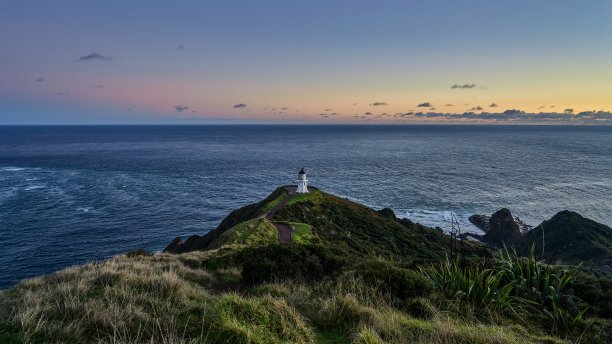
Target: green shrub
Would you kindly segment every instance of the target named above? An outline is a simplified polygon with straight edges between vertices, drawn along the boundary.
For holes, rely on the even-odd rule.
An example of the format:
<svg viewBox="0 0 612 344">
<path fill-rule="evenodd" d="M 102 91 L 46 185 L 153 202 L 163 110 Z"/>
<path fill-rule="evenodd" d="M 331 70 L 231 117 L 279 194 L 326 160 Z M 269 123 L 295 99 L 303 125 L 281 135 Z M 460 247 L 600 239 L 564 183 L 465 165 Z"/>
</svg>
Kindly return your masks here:
<svg viewBox="0 0 612 344">
<path fill-rule="evenodd" d="M 248 248 L 240 252 L 240 259 L 243 263 L 242 276 L 246 283 L 253 283 L 270 282 L 280 280 L 292 280 L 315 281 L 320 280 L 327 276 L 333 276 L 343 269 L 348 263 L 347 259 L 343 256 L 341 251 L 321 246 L 294 244 L 289 245 L 283 244 Z"/>
<path fill-rule="evenodd" d="M 394 297 L 404 300 L 410 298 L 422 296 L 430 294 L 434 289 L 433 283 L 417 271 L 410 270 L 396 267 L 389 263 L 381 261 L 367 261 L 367 262 L 357 265 L 354 272 L 356 276 L 361 277 L 367 283 L 376 284 L 382 288 L 384 292 L 388 293 Z"/>
</svg>

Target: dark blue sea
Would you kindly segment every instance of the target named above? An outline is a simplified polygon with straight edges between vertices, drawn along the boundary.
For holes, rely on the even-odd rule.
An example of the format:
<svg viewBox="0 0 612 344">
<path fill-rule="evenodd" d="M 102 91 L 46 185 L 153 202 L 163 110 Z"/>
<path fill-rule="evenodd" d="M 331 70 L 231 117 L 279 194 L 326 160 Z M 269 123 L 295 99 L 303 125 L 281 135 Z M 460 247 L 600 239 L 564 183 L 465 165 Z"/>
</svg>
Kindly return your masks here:
<svg viewBox="0 0 612 344">
<path fill-rule="evenodd" d="M 302 126 L 0 126 L 0 288 L 6 288 L 25 278 L 52 272 L 67 266 L 98 260 L 133 249 L 162 250 L 174 237 L 205 233 L 217 225 L 231 210 L 260 200 L 280 185 L 293 183 L 301 166 L 305 166 L 311 184 L 331 193 L 349 198 L 377 208 L 390 207 L 399 215 L 430 226 L 448 227 L 451 211 L 461 218 L 463 230 L 477 231 L 466 219 L 472 213 L 491 213 L 505 206 L 528 224 L 537 224 L 561 210 L 570 209 L 602 223 L 612 226 L 612 127 L 494 126 Z"/>
</svg>

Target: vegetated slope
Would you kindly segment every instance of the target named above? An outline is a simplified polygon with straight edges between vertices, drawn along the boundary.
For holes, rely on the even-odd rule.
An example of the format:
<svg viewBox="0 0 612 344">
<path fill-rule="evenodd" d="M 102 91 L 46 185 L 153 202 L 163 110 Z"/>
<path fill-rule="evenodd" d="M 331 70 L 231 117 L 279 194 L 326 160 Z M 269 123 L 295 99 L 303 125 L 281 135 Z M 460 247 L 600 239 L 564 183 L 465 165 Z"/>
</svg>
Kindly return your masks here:
<svg viewBox="0 0 612 344">
<path fill-rule="evenodd" d="M 588 266 L 595 266 L 608 273 L 612 273 L 612 228 L 584 217 L 577 213 L 565 210 L 558 213 L 529 232 L 520 240 L 519 249 L 523 254 L 527 254 L 532 244 L 535 244 L 536 255 L 540 256 L 544 248 L 544 255 L 543 259 L 555 264 L 575 264 L 583 262 Z"/>
<path fill-rule="evenodd" d="M 491 343 L 515 344 L 522 343 L 567 343 L 562 337 L 547 333 L 546 321 L 527 322 L 523 318 L 493 311 L 483 313 L 467 301 L 448 299 L 417 271 L 404 269 L 382 261 L 364 261 L 348 268 L 334 279 L 329 276 L 315 284 L 298 280 L 254 283 L 246 279 L 244 271 L 227 260 L 214 269 L 205 266 L 224 250 L 173 255 L 136 252 L 101 262 L 66 269 L 54 274 L 25 281 L 10 290 L 0 291 L 0 343 L 38 343 L 59 342 L 82 343 L 400 343 L 446 344 Z M 589 328 L 582 343 L 606 343 L 610 336 L 604 322 L 585 322 L 578 330 Z M 309 265 L 327 269 L 330 262 L 309 259 L 308 247 L 299 244 L 295 256 L 288 245 L 277 245 L 280 253 L 289 253 L 289 260 L 306 259 Z M 258 256 L 246 255 L 244 259 L 256 265 Z M 276 253 L 272 246 L 268 246 L 270 253 Z"/>
<path fill-rule="evenodd" d="M 361 255 L 381 255 L 389 258 L 436 259 L 443 258 L 447 253 L 450 246 L 450 237 L 446 235 L 439 229 L 434 229 L 414 223 L 406 219 L 397 219 L 390 209 L 378 211 L 346 199 L 331 195 L 323 192 L 319 192 L 298 202 L 291 202 L 277 211 L 272 220 L 281 221 L 293 221 L 306 223 L 312 226 L 312 230 L 324 245 L 330 245 L 336 247 L 341 247 Z M 479 244 L 466 242 L 463 249 L 467 255 L 478 253 L 484 255 L 488 254 L 487 248 Z"/>
<path fill-rule="evenodd" d="M 215 246 L 221 246 L 223 241 L 217 240 L 224 232 L 241 223 L 264 215 L 273 208 L 275 204 L 279 202 L 281 198 L 285 196 L 287 192 L 285 188 L 279 186 L 275 191 L 262 201 L 234 210 L 220 223 L 218 227 L 203 236 L 193 235 L 183 242 L 180 237 L 175 238 L 165 249 L 164 252 L 177 253 L 182 253 L 199 250 L 204 250 L 214 248 L 210 246 L 216 240 Z"/>
<path fill-rule="evenodd" d="M 103 343 L 462 343 L 609 343 L 612 338 L 610 323 L 612 281 L 607 277 L 550 266 L 508 254 L 506 260 L 496 256 L 476 261 L 445 259 L 449 238 L 440 231 L 399 219 L 388 208 L 378 211 L 317 190 L 294 198 L 268 219 L 265 215 L 286 195 L 284 189 L 279 189 L 263 201 L 234 211 L 212 233 L 188 240 L 190 247 L 179 242 L 174 248 L 195 251 L 181 254 L 151 254 L 144 251 L 136 251 L 101 262 L 66 269 L 54 274 L 27 280 L 8 290 L 0 291 L 0 343 L 40 342 Z M 281 244 L 274 240 L 273 220 L 291 223 L 300 239 L 288 244 Z M 466 254 L 489 253 L 482 245 L 465 243 Z"/>
<path fill-rule="evenodd" d="M 351 253 L 361 255 L 381 255 L 389 258 L 425 260 L 436 260 L 444 257 L 450 246 L 450 237 L 438 229 L 434 229 L 417 224 L 405 219 L 397 219 L 391 210 L 378 211 L 343 198 L 331 195 L 312 187 L 311 193 L 294 195 L 287 204 L 276 211 L 270 220 L 276 222 L 302 223 L 310 225 L 313 242 L 326 246 L 340 247 Z M 177 253 L 217 248 L 225 244 L 233 244 L 232 236 L 222 234 L 239 223 L 263 216 L 288 192 L 283 188 L 279 188 L 264 200 L 258 203 L 244 207 L 232 212 L 221 224 L 218 228 L 203 236 L 193 236 L 184 243 L 176 246 L 174 241 L 165 251 Z M 464 250 L 465 255 L 486 255 L 490 252 L 483 245 L 465 241 Z"/>
</svg>

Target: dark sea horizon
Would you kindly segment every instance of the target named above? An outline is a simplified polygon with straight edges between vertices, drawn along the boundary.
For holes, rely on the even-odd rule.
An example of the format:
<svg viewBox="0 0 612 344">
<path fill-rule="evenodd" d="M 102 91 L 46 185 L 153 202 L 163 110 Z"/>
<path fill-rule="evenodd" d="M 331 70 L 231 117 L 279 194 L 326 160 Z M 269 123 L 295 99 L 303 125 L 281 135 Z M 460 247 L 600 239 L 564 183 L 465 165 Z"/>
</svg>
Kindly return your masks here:
<svg viewBox="0 0 612 344">
<path fill-rule="evenodd" d="M 466 218 L 473 213 L 489 214 L 505 206 L 528 224 L 536 225 L 566 208 L 607 225 L 612 225 L 612 126 L 423 125 L 94 125 L 49 126 L 0 126 L 0 246 L 0 288 L 7 288 L 26 278 L 53 272 L 65 267 L 103 259 L 137 248 L 160 252 L 173 238 L 207 233 L 234 209 L 261 200 L 279 186 L 293 183 L 300 168 L 305 166 L 310 184 L 323 190 L 376 208 L 391 207 L 398 215 L 429 226 L 449 227 L 451 212 L 457 215 L 464 231 L 480 232 Z"/>
</svg>

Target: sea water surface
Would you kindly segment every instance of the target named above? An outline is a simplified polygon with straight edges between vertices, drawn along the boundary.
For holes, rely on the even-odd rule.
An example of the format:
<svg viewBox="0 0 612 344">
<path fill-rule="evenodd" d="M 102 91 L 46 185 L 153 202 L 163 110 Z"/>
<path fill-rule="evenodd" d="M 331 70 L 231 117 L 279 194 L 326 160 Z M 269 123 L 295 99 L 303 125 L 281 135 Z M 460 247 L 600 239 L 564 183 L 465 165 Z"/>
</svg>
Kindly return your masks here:
<svg viewBox="0 0 612 344">
<path fill-rule="evenodd" d="M 399 215 L 430 226 L 448 227 L 452 211 L 459 217 L 464 231 L 479 231 L 466 220 L 473 213 L 489 214 L 505 206 L 524 221 L 535 225 L 564 209 L 573 210 L 602 223 L 612 226 L 612 127 L 494 126 L 300 126 L 3 126 L 0 130 L 0 288 L 6 288 L 25 278 L 52 272 L 67 266 L 98 260 L 133 249 L 161 250 L 175 237 L 202 234 L 212 229 L 232 210 L 264 198 L 278 186 L 293 183 L 300 168 L 305 167 L 311 184 L 331 193 L 349 198 L 376 208 L 390 207 Z"/>
</svg>

